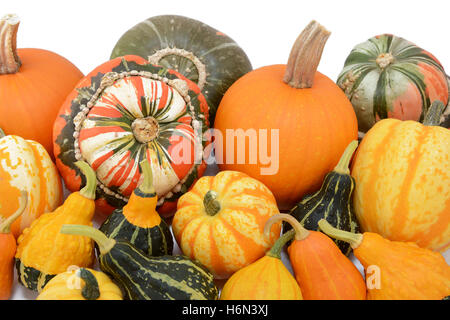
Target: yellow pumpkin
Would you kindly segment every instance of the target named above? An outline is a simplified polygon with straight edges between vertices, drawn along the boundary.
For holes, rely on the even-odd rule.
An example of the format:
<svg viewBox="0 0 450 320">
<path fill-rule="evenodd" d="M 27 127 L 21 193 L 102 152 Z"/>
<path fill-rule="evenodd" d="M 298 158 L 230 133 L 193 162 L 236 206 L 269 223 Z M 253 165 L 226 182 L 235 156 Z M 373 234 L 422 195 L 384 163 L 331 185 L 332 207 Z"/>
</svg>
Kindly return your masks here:
<svg viewBox="0 0 450 320">
<path fill-rule="evenodd" d="M 61 205 L 63 193 L 62 189 L 61 180 L 56 168 L 45 148 L 40 144 L 31 140 L 27 140 L 15 135 L 11 135 L 5 136 L 0 128 L 0 206 L 2 209 L 2 215 L 8 217 L 18 209 L 22 190 L 27 192 L 28 196 L 27 206 L 21 217 L 20 217 L 12 224 L 11 229 L 13 234 L 17 239 L 21 232 L 43 213 L 52 211 Z"/>
<path fill-rule="evenodd" d="M 57 275 L 48 282 L 36 299 L 37 300 L 123 300 L 122 292 L 116 284 L 112 282 L 108 276 L 102 272 L 87 268 L 81 268 L 64 272 Z"/>
<path fill-rule="evenodd" d="M 265 185 L 243 173 L 234 171 L 223 171 L 214 176 L 205 176 L 198 180 L 192 189 L 179 199 L 177 210 L 172 223 L 174 235 L 183 253 L 192 259 L 197 260 L 211 271 L 217 279 L 227 278 L 236 271 L 261 258 L 280 235 L 281 222 L 275 225 L 269 237 L 265 238 L 263 234 L 265 224 L 268 219 L 279 212 L 274 196 Z"/>
<path fill-rule="evenodd" d="M 364 137 L 355 156 L 351 172 L 355 180 L 354 209 L 363 231 L 377 233 L 390 240 L 415 242 L 422 247 L 442 252 L 449 248 L 450 244 L 450 130 L 437 126 L 444 106 L 441 102 L 433 103 L 423 124 L 413 121 L 402 121 L 394 119 L 384 119 L 375 124 Z"/>
</svg>

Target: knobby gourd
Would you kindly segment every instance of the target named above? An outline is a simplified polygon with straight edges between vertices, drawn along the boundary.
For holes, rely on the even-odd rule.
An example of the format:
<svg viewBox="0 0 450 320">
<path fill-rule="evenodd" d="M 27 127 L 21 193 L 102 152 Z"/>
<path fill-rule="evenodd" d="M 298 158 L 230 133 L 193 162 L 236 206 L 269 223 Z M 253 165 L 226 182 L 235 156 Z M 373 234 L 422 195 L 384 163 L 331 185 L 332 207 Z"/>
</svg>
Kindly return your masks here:
<svg viewBox="0 0 450 320">
<path fill-rule="evenodd" d="M 150 165 L 147 160 L 143 160 L 140 164 L 143 175 L 143 181 L 134 191 L 130 198 L 128 203 L 121 209 L 116 209 L 103 223 L 99 229 L 107 236 L 113 239 L 121 239 L 126 240 L 145 253 L 151 256 L 158 256 L 172 254 L 173 246 L 173 238 L 168 224 L 161 218 L 156 210 L 157 200 L 157 196 L 153 184 L 153 178 Z"/>
<path fill-rule="evenodd" d="M 46 213 L 32 223 L 30 227 L 25 229 L 18 239 L 18 246 L 15 261 L 19 283 L 31 290 L 40 292 L 50 279 L 60 273 L 67 271 L 70 266 L 89 267 L 93 265 L 95 257 L 93 241 L 86 237 L 62 235 L 59 231 L 63 224 L 74 223 L 91 226 L 95 210 L 95 201 L 96 180 L 95 173 L 86 162 L 76 162 L 87 182 L 86 185 L 81 191 L 70 194 L 63 204 L 53 212 Z"/>
<path fill-rule="evenodd" d="M 354 158 L 351 173 L 356 183 L 353 200 L 355 213 L 363 231 L 375 232 L 391 240 L 416 242 L 419 246 L 442 252 L 450 248 L 450 130 L 438 126 L 444 105 L 436 100 L 431 106 L 423 124 L 415 121 L 402 121 L 395 119 L 385 119 L 377 123 L 364 137 Z"/>
<path fill-rule="evenodd" d="M 441 300 L 450 293 L 450 267 L 440 253 L 423 248 L 412 242 L 389 241 L 378 234 L 369 232 L 355 234 L 337 229 L 324 220 L 320 220 L 319 225 L 321 230 L 330 236 L 350 243 L 355 256 L 361 263 L 365 270 L 367 287 L 367 299 L 372 300 Z"/>
<path fill-rule="evenodd" d="M 364 279 L 354 264 L 345 256 L 331 239 L 321 232 L 306 230 L 293 216 L 286 214 L 277 214 L 268 220 L 265 227 L 265 233 L 269 232 L 273 224 L 279 221 L 283 220 L 294 228 L 286 233 L 286 235 L 291 234 L 294 239 L 288 248 L 289 259 L 296 279 L 301 289 L 304 300 L 366 300 L 366 287 Z"/>
<path fill-rule="evenodd" d="M 81 235 L 92 238 L 98 245 L 100 253 L 99 258 L 100 269 L 111 277 L 121 288 L 126 298 L 132 300 L 216 300 L 218 296 L 218 290 L 213 281 L 213 276 L 200 264 L 181 255 L 168 255 L 156 257 L 147 256 L 143 252 L 127 241 L 110 239 L 100 231 L 92 227 L 79 225 L 66 225 L 61 228 L 61 234 Z"/>
<path fill-rule="evenodd" d="M 96 172 L 98 181 L 98 191 L 96 204 L 99 211 L 109 214 L 115 209 L 125 205 L 133 191 L 142 179 L 138 164 L 146 158 L 151 164 L 154 178 L 153 182 L 158 198 L 158 212 L 163 215 L 173 215 L 176 209 L 176 200 L 204 173 L 208 156 L 204 151 L 209 142 L 202 140 L 203 134 L 209 127 L 207 102 L 196 85 L 175 71 L 151 64 L 146 60 L 137 56 L 124 56 L 109 61 L 99 66 L 81 80 L 65 101 L 54 124 L 55 156 L 58 168 L 69 190 L 74 191 L 79 190 L 81 183 L 75 163 L 82 160 L 88 162 Z"/>
<path fill-rule="evenodd" d="M 226 92 L 218 108 L 214 128 L 223 133 L 223 144 L 216 144 L 215 154 L 220 170 L 230 170 L 241 171 L 262 182 L 273 192 L 280 210 L 290 210 L 303 196 L 319 189 L 324 177 L 337 163 L 343 151 L 349 143 L 357 138 L 357 121 L 355 113 L 350 102 L 340 88 L 330 79 L 316 70 L 326 41 L 331 34 L 314 20 L 305 28 L 294 44 L 287 65 L 276 65 L 266 66 L 247 73 L 234 83 Z M 234 130 L 235 135 L 224 135 L 228 130 Z"/>
<path fill-rule="evenodd" d="M 272 216 L 279 212 L 273 195 L 269 189 L 260 182 L 243 173 L 232 171 L 223 171 L 214 176 L 204 176 L 196 182 L 193 188 L 179 199 L 178 208 L 172 222 L 172 230 L 180 248 L 184 254 L 192 259 L 197 260 L 211 271 L 215 277 L 221 279 L 228 278 L 231 274 L 262 257 L 280 235 L 281 224 L 275 225 L 269 238 L 263 237 L 264 224 Z"/>
</svg>

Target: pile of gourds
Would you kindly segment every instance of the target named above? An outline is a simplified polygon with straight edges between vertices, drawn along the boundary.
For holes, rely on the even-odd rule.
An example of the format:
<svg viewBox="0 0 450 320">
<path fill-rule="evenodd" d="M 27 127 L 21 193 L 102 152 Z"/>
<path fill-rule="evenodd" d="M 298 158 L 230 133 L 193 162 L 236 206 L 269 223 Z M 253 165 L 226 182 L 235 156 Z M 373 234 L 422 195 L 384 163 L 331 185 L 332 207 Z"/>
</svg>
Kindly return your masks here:
<svg viewBox="0 0 450 320">
<path fill-rule="evenodd" d="M 253 69 L 244 51 L 229 37 L 204 23 L 185 17 L 168 15 L 149 18 L 126 32 L 116 44 L 109 59 L 85 76 L 70 62 L 49 50 L 15 48 L 19 18 L 9 14 L 0 20 L 0 225 L 0 299 L 10 299 L 16 272 L 18 284 L 38 293 L 37 300 L 96 300 L 215 299 L 292 300 L 440 299 L 450 296 L 450 268 L 441 253 L 450 248 L 450 133 L 445 109 L 449 101 L 449 84 L 442 65 L 432 54 L 395 35 L 380 35 L 354 47 L 336 83 L 316 70 L 330 32 L 314 20 L 303 30 L 294 44 L 287 63 Z M 230 130 L 243 132 L 277 130 L 276 140 L 250 139 L 240 157 L 235 135 L 216 135 Z M 278 157 L 275 171 L 259 152 L 270 149 Z M 213 156 L 221 170 L 214 176 L 203 176 Z M 364 276 L 349 258 L 351 252 L 364 268 Z M 291 272 L 280 258 L 286 245 Z M 63 183 L 70 195 L 63 198 Z M 176 243 L 182 254 L 173 254 Z M 102 221 L 97 229 L 92 221 Z"/>
</svg>

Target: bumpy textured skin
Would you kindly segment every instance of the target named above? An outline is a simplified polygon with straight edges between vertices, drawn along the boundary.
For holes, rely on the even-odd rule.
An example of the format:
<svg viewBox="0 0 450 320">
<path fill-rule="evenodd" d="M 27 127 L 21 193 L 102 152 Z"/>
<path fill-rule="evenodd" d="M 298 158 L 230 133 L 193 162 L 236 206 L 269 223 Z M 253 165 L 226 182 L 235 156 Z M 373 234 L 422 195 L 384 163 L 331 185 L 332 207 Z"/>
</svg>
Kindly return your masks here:
<svg viewBox="0 0 450 320">
<path fill-rule="evenodd" d="M 0 300 L 8 300 L 11 295 L 11 290 L 13 285 L 14 273 L 14 256 L 16 252 L 16 240 L 11 233 L 0 233 L 0 291 Z"/>
<path fill-rule="evenodd" d="M 450 267 L 441 254 L 427 249 L 421 248 L 414 243 L 390 241 L 375 233 L 365 232 L 363 238 L 362 244 L 353 251 L 355 255 L 366 270 L 366 281 L 368 278 L 368 289 L 367 298 L 370 300 L 440 300 L 449 295 L 450 291 Z M 377 275 L 376 271 L 367 273 L 368 266 L 375 266 L 379 268 L 380 285 L 379 289 L 369 287 L 371 283 L 376 284 L 376 282 L 371 279 Z"/>
<path fill-rule="evenodd" d="M 59 274 L 50 280 L 37 297 L 36 300 L 86 300 L 83 296 L 81 291 L 85 284 L 76 274 L 77 270 L 71 270 Z M 94 275 L 98 283 L 100 295 L 96 300 L 124 300 L 120 289 L 107 275 L 102 272 L 87 268 L 85 268 Z"/>
<path fill-rule="evenodd" d="M 176 255 L 177 256 L 148 257 L 128 242 L 119 240 L 107 254 L 100 256 L 100 267 L 102 271 L 110 275 L 122 289 L 125 297 L 131 300 L 217 300 L 219 292 L 214 283 L 212 274 L 208 272 L 205 268 L 198 263 L 191 260 L 184 256 Z"/>
<path fill-rule="evenodd" d="M 288 248 L 289 259 L 293 269 L 295 277 L 301 289 L 304 300 L 366 300 L 366 287 L 365 282 L 361 274 L 354 264 L 344 255 L 330 238 L 321 232 L 311 231 L 306 239 L 293 241 Z"/>
<path fill-rule="evenodd" d="M 215 177 L 207 176 L 200 178 L 192 189 L 179 199 L 177 211 L 172 222 L 172 228 L 175 237 L 183 253 L 192 259 L 197 260 L 209 269 L 216 278 L 227 278 L 235 272 L 262 257 L 265 253 L 274 243 L 279 236 L 281 223 L 275 224 L 271 230 L 270 237 L 265 238 L 263 234 L 264 226 L 268 219 L 279 212 L 273 195 L 269 189 L 258 181 L 240 172 L 221 171 Z M 218 193 L 218 199 L 222 209 L 214 216 L 210 216 L 206 213 L 203 201 L 205 195 L 210 189 Z"/>
<path fill-rule="evenodd" d="M 364 137 L 354 157 L 351 173 L 356 183 L 353 200 L 356 215 L 362 230 L 377 233 L 391 240 L 416 242 L 419 246 L 442 252 L 450 247 L 450 133 L 448 129 L 437 126 L 426 126 L 414 121 L 402 121 L 394 119 L 385 119 L 377 123 Z"/>
<path fill-rule="evenodd" d="M 56 209 L 62 202 L 62 198 L 63 194 L 61 180 L 56 168 L 47 152 L 43 146 L 35 141 L 27 140 L 15 135 L 11 135 L 0 138 L 0 205 L 3 216 L 7 217 L 14 213 L 19 206 L 20 190 L 26 191 L 28 195 L 27 207 L 20 217 L 11 225 L 11 230 L 16 239 L 24 229 L 30 226 L 32 222 L 45 212 L 50 212 Z"/>
<path fill-rule="evenodd" d="M 30 227 L 25 229 L 17 241 L 18 243 L 17 252 L 15 257 L 19 283 L 32 290 L 40 292 L 45 285 L 51 278 L 60 273 L 67 271 L 70 266 L 75 265 L 81 267 L 89 267 L 93 265 L 95 257 L 94 252 L 94 245 L 92 240 L 86 237 L 60 234 L 60 230 L 63 224 L 78 224 L 92 226 L 92 220 L 95 210 L 95 203 L 76 192 L 71 194 L 62 205 L 53 212 L 44 214 L 38 219 L 33 222 Z"/>
<path fill-rule="evenodd" d="M 74 138 L 76 117 L 98 89 L 106 73 L 114 72 L 119 74 L 123 72 L 149 72 L 171 80 L 179 79 L 187 85 L 187 91 L 202 134 L 209 128 L 207 102 L 196 85 L 175 71 L 156 66 L 137 56 L 127 56 L 111 60 L 99 66 L 81 80 L 62 106 L 54 125 L 54 152 L 57 166 L 69 190 L 77 192 L 86 182 L 77 176 L 79 170 L 74 164 L 76 160 L 75 141 L 79 143 L 81 154 L 97 173 L 98 180 L 110 189 L 108 193 L 98 185 L 96 201 L 98 210 L 109 215 L 115 209 L 124 206 L 129 196 L 139 183 L 141 174 L 137 164 L 146 157 L 152 165 L 155 189 L 159 197 L 168 195 L 160 206 L 159 212 L 163 215 L 174 214 L 178 197 L 189 189 L 196 179 L 201 176 L 206 168 L 206 161 L 185 161 L 177 158 L 180 154 L 172 154 L 174 148 L 181 143 L 188 143 L 192 150 L 196 147 L 192 141 L 193 121 L 180 103 L 180 96 L 159 81 L 152 81 L 139 75 L 126 77 L 105 88 L 90 110 L 88 116 L 83 122 L 78 138 Z M 160 124 L 160 133 L 156 139 L 146 144 L 141 144 L 134 138 L 131 125 L 134 120 L 149 115 L 153 115 Z M 173 106 L 166 97 L 178 97 Z M 210 142 L 202 141 L 202 150 Z M 183 181 L 178 190 L 170 190 Z M 168 115 L 172 117 L 169 121 L 163 118 Z"/>
<path fill-rule="evenodd" d="M 210 108 L 210 120 L 213 125 L 217 108 L 225 92 L 236 80 L 253 69 L 247 56 L 234 40 L 223 33 L 199 21 L 186 17 L 174 15 L 163 15 L 149 18 L 130 29 L 119 40 L 112 51 L 111 58 L 132 54 L 147 58 L 162 49 L 175 48 L 186 50 L 198 58 L 206 66 L 206 82 L 202 89 L 204 95 Z M 198 83 L 199 73 L 194 64 L 182 56 L 168 55 L 159 60 L 158 64 L 177 71 L 195 83 Z"/>
<path fill-rule="evenodd" d="M 290 212 L 306 229 L 311 230 L 319 231 L 318 223 L 320 219 L 325 219 L 333 226 L 339 229 L 355 233 L 359 232 L 359 225 L 353 208 L 352 195 L 355 185 L 354 179 L 349 175 L 332 171 L 326 175 L 322 187 L 316 193 L 307 196 L 293 208 Z M 349 244 L 343 241 L 335 240 L 335 242 L 343 253 L 347 255 L 351 252 L 351 248 Z M 292 228 L 290 224 L 284 223 L 284 233 Z"/>
<path fill-rule="evenodd" d="M 220 300 L 303 300 L 302 293 L 295 279 L 280 259 L 269 256 L 264 256 L 255 262 L 241 269 L 232 275 L 225 284 L 221 292 Z"/>
<path fill-rule="evenodd" d="M 440 100 L 446 105 L 448 101 L 448 85 L 446 75 L 441 64 L 433 55 L 403 38 L 388 34 L 384 34 L 372 38 L 367 41 L 356 46 L 350 53 L 345 62 L 344 67 L 337 79 L 337 84 L 343 89 L 353 105 L 358 118 L 358 127 L 360 131 L 367 132 L 377 121 L 387 118 L 421 121 L 429 107 L 434 100 Z M 390 53 L 395 60 L 383 69 L 375 62 L 379 55 L 384 53 Z"/>
</svg>

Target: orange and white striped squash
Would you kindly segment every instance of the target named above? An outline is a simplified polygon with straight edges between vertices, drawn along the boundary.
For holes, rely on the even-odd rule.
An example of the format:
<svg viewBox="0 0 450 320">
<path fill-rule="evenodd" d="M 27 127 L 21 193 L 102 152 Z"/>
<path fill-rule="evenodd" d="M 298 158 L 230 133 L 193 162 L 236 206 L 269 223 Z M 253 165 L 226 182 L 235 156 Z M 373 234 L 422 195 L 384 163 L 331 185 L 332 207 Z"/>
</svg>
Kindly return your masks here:
<svg viewBox="0 0 450 320">
<path fill-rule="evenodd" d="M 402 121 L 394 119 L 385 119 L 379 122 L 365 135 L 355 156 L 351 172 L 355 180 L 354 207 L 356 215 L 364 232 L 371 232 L 378 233 L 389 240 L 416 242 L 419 246 L 442 252 L 450 247 L 450 131 L 445 128 L 431 125 L 439 122 L 440 112 L 436 112 L 435 121 L 424 120 L 425 125 L 415 121 Z M 444 107 L 442 103 L 438 103 L 441 107 L 441 112 Z"/>
<path fill-rule="evenodd" d="M 27 207 L 21 216 L 11 225 L 11 230 L 15 237 L 17 238 L 23 230 L 42 214 L 46 212 L 52 211 L 61 204 L 63 195 L 61 181 L 56 168 L 45 148 L 40 144 L 31 140 L 27 140 L 15 135 L 10 135 L 6 136 L 0 129 L 0 204 L 2 215 L 8 216 L 14 213 L 19 206 L 20 194 L 20 190 L 25 190 L 28 194 Z"/>
<path fill-rule="evenodd" d="M 206 176 L 199 179 L 191 190 L 185 194 L 179 199 L 176 213 L 172 223 L 174 235 L 183 253 L 192 259 L 197 260 L 211 271 L 217 279 L 224 279 L 229 277 L 236 271 L 252 263 L 263 256 L 279 237 L 282 224 L 275 224 L 267 238 L 263 235 L 265 222 L 272 216 L 279 213 L 275 199 L 271 191 L 262 183 L 241 172 L 233 171 L 223 171 L 214 176 Z"/>
</svg>

